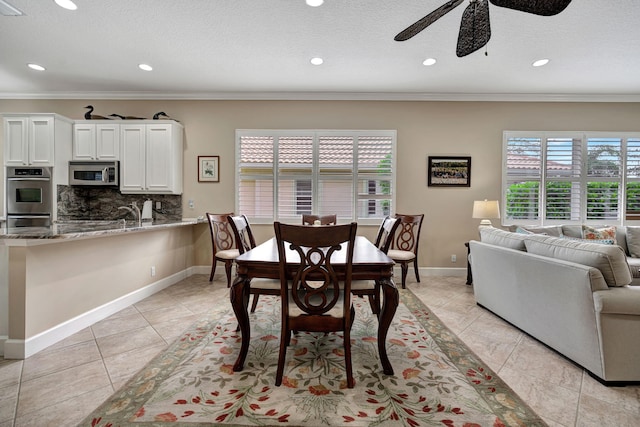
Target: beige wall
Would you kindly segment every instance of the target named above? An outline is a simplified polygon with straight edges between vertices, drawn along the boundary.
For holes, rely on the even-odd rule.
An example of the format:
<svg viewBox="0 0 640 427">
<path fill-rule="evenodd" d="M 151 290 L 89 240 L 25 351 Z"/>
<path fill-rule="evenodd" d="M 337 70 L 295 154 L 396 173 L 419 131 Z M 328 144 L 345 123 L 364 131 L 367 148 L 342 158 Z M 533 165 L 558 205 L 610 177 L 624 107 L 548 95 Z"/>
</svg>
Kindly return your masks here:
<svg viewBox="0 0 640 427">
<path fill-rule="evenodd" d="M 314 101 L 219 101 L 19 100 L 0 100 L 0 112 L 55 112 L 73 119 L 82 119 L 87 104 L 94 104 L 96 114 L 107 115 L 112 113 L 149 117 L 162 110 L 185 125 L 184 185 L 183 204 L 185 217 L 201 216 L 206 212 L 225 212 L 234 210 L 234 137 L 236 129 L 269 128 L 288 129 L 396 129 L 398 140 L 397 213 L 426 213 L 421 240 L 419 266 L 424 267 L 466 267 L 464 242 L 476 237 L 478 221 L 471 219 L 473 199 L 500 199 L 502 130 L 640 131 L 640 103 L 555 103 L 485 102 Z M 426 186 L 426 163 L 428 155 L 463 155 L 472 157 L 471 188 L 435 188 Z M 196 173 L 197 155 L 220 155 L 220 183 L 198 183 Z M 207 228 L 200 226 L 196 244 L 195 265 L 210 264 L 210 243 Z M 271 226 L 256 226 L 257 241 L 265 240 L 273 234 Z M 371 238 L 375 238 L 375 227 L 360 231 Z M 195 200 L 195 208 L 191 211 L 186 204 L 189 199 Z M 457 254 L 458 262 L 454 264 L 450 260 L 451 254 Z"/>
</svg>

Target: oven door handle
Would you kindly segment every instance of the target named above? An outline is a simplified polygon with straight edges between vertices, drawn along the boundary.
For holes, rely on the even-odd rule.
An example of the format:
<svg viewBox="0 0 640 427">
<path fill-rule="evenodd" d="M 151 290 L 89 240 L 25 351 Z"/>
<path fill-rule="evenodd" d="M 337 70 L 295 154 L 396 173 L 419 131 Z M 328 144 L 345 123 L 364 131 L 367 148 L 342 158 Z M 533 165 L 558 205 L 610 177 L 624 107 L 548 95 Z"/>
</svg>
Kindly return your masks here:
<svg viewBox="0 0 640 427">
<path fill-rule="evenodd" d="M 38 215 L 16 215 L 8 214 L 7 217 L 7 219 L 11 218 L 12 219 L 23 219 L 42 218 L 50 218 L 50 215 L 46 214 Z"/>
<path fill-rule="evenodd" d="M 7 179 L 9 181 L 45 181 L 49 182 L 50 180 L 50 178 L 21 178 L 23 177 L 19 178 L 12 177 Z"/>
</svg>

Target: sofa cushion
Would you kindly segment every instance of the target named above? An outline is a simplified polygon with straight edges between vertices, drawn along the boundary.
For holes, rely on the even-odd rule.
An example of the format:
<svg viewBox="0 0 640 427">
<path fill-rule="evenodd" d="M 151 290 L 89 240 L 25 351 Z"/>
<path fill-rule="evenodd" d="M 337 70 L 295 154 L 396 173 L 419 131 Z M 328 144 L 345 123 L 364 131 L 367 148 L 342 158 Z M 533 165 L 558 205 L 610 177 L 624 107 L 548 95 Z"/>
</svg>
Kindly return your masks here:
<svg viewBox="0 0 640 427">
<path fill-rule="evenodd" d="M 616 240 L 610 239 L 587 239 L 563 235 L 561 238 L 571 240 L 585 242 L 603 244 L 612 245 L 616 244 Z"/>
<path fill-rule="evenodd" d="M 563 232 L 562 230 L 562 226 L 524 226 L 510 226 L 510 231 L 517 232 L 519 228 L 534 234 L 540 234 L 558 237 L 562 236 Z"/>
<path fill-rule="evenodd" d="M 631 283 L 632 279 L 631 272 L 624 251 L 618 245 L 605 245 L 546 236 L 528 235 L 525 241 L 526 250 L 535 254 L 564 260 L 590 266 L 600 270 L 608 286 L 625 286 Z"/>
<path fill-rule="evenodd" d="M 636 258 L 640 258 L 640 226 L 626 226 L 626 234 L 627 246 L 629 253 L 629 255 Z"/>
<path fill-rule="evenodd" d="M 480 227 L 480 237 L 482 242 L 492 244 L 499 246 L 522 251 L 526 251 L 524 240 L 529 237 L 529 235 L 510 232 L 501 229 L 490 227 Z"/>
<path fill-rule="evenodd" d="M 586 225 L 582 225 L 582 235 L 583 239 L 594 240 L 613 240 L 616 245 L 616 227 L 614 226 L 601 228 L 597 228 Z"/>
</svg>

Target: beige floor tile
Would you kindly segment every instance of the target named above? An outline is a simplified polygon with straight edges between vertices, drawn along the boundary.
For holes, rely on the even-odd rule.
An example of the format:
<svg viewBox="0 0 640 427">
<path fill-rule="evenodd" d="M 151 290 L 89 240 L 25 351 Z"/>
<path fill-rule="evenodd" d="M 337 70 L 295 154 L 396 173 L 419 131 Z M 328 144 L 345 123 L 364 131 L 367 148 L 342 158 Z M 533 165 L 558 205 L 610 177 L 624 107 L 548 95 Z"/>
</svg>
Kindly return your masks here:
<svg viewBox="0 0 640 427">
<path fill-rule="evenodd" d="M 86 417 L 98 406 L 114 392 L 113 388 L 109 385 L 97 389 L 74 397 L 66 400 L 59 400 L 52 405 L 42 409 L 19 416 L 16 420 L 15 427 L 76 427 Z"/>
<path fill-rule="evenodd" d="M 46 350 L 50 350 L 59 349 L 64 347 L 86 342 L 89 341 L 93 341 L 95 338 L 89 326 L 76 333 L 46 348 Z"/>
<path fill-rule="evenodd" d="M 156 355 L 168 346 L 162 344 L 153 346 L 140 348 L 105 358 L 104 363 L 112 383 L 119 382 L 123 380 L 125 381 L 129 379 L 155 357 Z"/>
<path fill-rule="evenodd" d="M 121 333 L 132 330 L 148 326 L 148 323 L 141 313 L 137 312 L 124 316 L 110 317 L 98 322 L 91 326 L 92 331 L 96 338 L 100 338 L 115 334 Z"/>
<path fill-rule="evenodd" d="M 178 319 L 173 319 L 153 325 L 153 327 L 157 332 L 165 341 L 168 344 L 170 344 L 183 334 L 184 331 L 197 321 L 203 317 L 201 314 L 192 314 L 192 316 L 182 317 Z"/>
<path fill-rule="evenodd" d="M 17 412 L 17 417 L 22 417 L 28 414 L 56 404 L 105 387 L 112 387 L 102 360 L 99 360 L 33 379 L 22 383 L 20 388 Z"/>
<path fill-rule="evenodd" d="M 527 402 L 529 406 L 541 416 L 563 425 L 570 426 L 574 426 L 576 421 L 576 414 L 579 397 L 579 392 L 562 387 L 550 381 L 545 381 L 539 378 L 525 374 L 520 370 L 516 370 L 506 367 L 497 373 L 517 394 Z"/>
<path fill-rule="evenodd" d="M 629 412 L 635 412 L 640 419 L 640 385 L 617 387 L 607 387 L 602 384 L 585 372 L 583 375 L 582 394 L 603 401 L 608 402 L 616 407 Z M 640 425 L 640 420 L 638 424 Z"/>
<path fill-rule="evenodd" d="M 178 319 L 184 317 L 193 316 L 191 315 L 195 314 L 182 304 L 175 304 L 170 307 L 164 307 L 153 310 L 146 311 L 142 314 L 148 323 L 152 325 L 168 321 L 172 319 Z"/>
<path fill-rule="evenodd" d="M 507 363 L 506 366 L 517 371 L 525 372 L 529 375 L 554 384 L 559 385 L 576 392 L 580 392 L 582 381 L 582 374 L 583 370 L 567 359 L 563 356 L 528 336 L 525 335 L 515 348 L 512 356 Z"/>
<path fill-rule="evenodd" d="M 629 427 L 640 426 L 640 412 L 637 411 L 631 412 L 626 411 L 618 405 L 613 405 L 609 402 L 597 399 L 587 395 L 581 395 L 578 418 L 576 425 L 582 427 Z"/>
<path fill-rule="evenodd" d="M 22 381 L 28 381 L 38 377 L 94 361 L 101 360 L 101 356 L 95 341 L 91 340 L 77 344 L 60 348 L 46 349 L 26 359 L 24 362 Z"/>
<path fill-rule="evenodd" d="M 165 342 L 159 334 L 150 326 L 133 330 L 100 338 L 97 338 L 97 343 L 103 357 L 107 357 L 122 353 L 136 349 L 146 347 L 165 344 Z"/>
<path fill-rule="evenodd" d="M 25 362 L 22 360 L 7 360 L 0 357 L 0 388 L 6 387 L 20 383 L 23 364 Z"/>
<path fill-rule="evenodd" d="M 0 422 L 4 422 L 12 420 L 15 416 L 15 414 L 17 403 L 19 387 L 18 383 L 14 384 L 6 387 L 0 388 Z"/>
<path fill-rule="evenodd" d="M 466 345 L 492 369 L 497 372 L 502 368 L 511 354 L 512 354 L 517 343 L 509 341 L 507 342 L 501 340 L 497 341 L 477 334 L 468 330 L 466 330 L 458 334 L 458 335 Z"/>
<path fill-rule="evenodd" d="M 176 298 L 165 290 L 163 290 L 133 305 L 141 313 L 146 311 L 153 310 L 166 307 L 172 307 L 176 302 Z"/>
</svg>

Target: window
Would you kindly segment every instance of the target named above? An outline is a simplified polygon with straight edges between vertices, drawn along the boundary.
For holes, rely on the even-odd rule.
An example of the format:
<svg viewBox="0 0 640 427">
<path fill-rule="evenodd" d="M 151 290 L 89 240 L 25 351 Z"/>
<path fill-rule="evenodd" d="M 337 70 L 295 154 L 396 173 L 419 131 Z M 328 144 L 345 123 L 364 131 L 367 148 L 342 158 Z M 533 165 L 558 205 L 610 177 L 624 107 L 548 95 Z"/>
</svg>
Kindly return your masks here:
<svg viewBox="0 0 640 427">
<path fill-rule="evenodd" d="M 354 221 L 378 223 L 381 218 L 392 213 L 395 200 L 395 165 L 396 131 L 343 131 L 237 130 L 236 137 L 236 210 L 246 215 L 251 221 L 267 223 L 276 220 L 287 222 L 298 222 L 300 214 L 311 213 L 321 215 L 336 213 L 343 222 Z"/>
<path fill-rule="evenodd" d="M 626 220 L 640 220 L 640 137 L 622 133 L 532 132 L 505 132 L 503 156 L 503 215 L 507 224 L 597 223 L 604 224 L 621 224 Z"/>
</svg>

